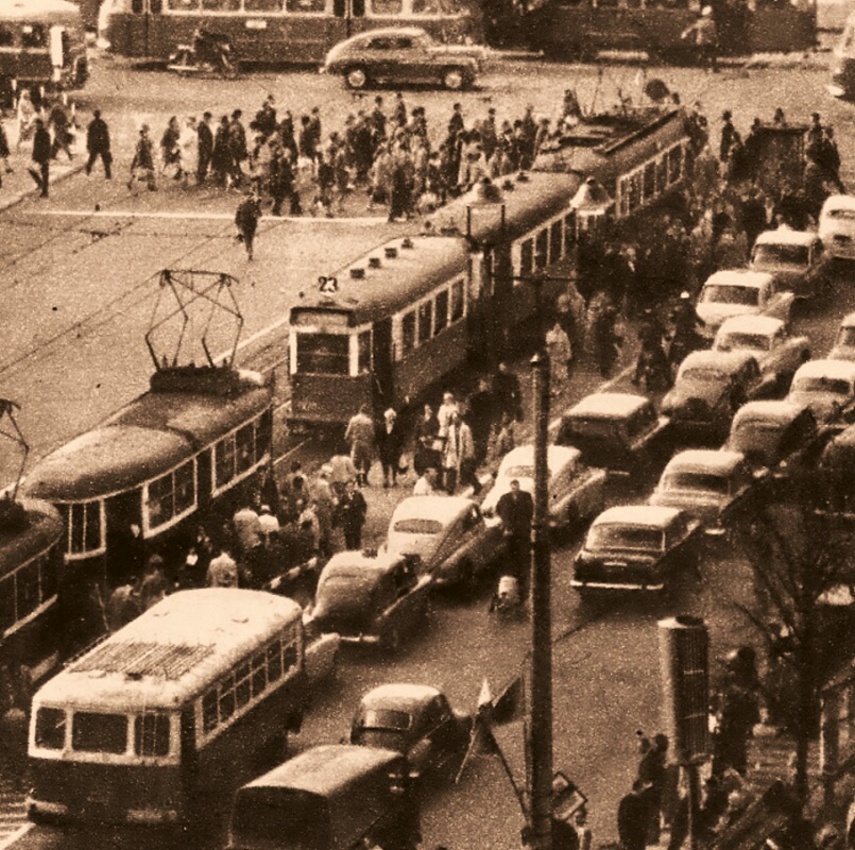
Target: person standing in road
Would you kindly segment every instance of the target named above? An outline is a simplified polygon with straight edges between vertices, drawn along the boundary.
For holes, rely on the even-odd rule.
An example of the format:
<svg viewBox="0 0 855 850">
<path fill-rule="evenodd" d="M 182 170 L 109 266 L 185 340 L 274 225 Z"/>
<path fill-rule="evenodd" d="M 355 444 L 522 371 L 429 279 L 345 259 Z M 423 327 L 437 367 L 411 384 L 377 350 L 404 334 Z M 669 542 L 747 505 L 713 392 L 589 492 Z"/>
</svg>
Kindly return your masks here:
<svg viewBox="0 0 855 850">
<path fill-rule="evenodd" d="M 510 490 L 499 498 L 496 507 L 496 513 L 502 521 L 503 533 L 508 549 L 508 562 L 513 574 L 518 580 L 521 592 L 525 592 L 529 571 L 531 527 L 534 509 L 532 496 L 528 492 L 521 490 L 519 480 L 513 479 L 510 483 Z"/>
<path fill-rule="evenodd" d="M 361 486 L 368 486 L 368 474 L 374 457 L 375 445 L 375 425 L 368 412 L 368 405 L 362 404 L 358 412 L 348 420 L 344 438 L 351 448 L 351 458 L 357 471 L 357 483 Z"/>
<path fill-rule="evenodd" d="M 72 132 L 73 123 L 61 101 L 57 101 L 50 110 L 49 117 L 49 125 L 53 132 L 53 140 L 51 148 L 51 158 L 56 159 L 60 150 L 65 152 L 70 162 L 74 156 L 69 148 L 74 138 Z"/>
<path fill-rule="evenodd" d="M 152 141 L 149 135 L 149 128 L 148 124 L 143 124 L 139 132 L 139 136 L 131 166 L 131 175 L 127 188 L 132 189 L 136 178 L 145 182 L 149 191 L 156 191 L 153 149 Z"/>
<path fill-rule="evenodd" d="M 199 124 L 197 128 L 198 146 L 198 156 L 196 176 L 198 184 L 202 184 L 206 178 L 211 164 L 214 146 L 214 139 L 210 124 L 212 117 L 212 112 L 206 111 L 203 115 L 203 120 Z"/>
<path fill-rule="evenodd" d="M 648 805 L 643 795 L 644 785 L 639 779 L 633 783 L 632 790 L 620 800 L 617 813 L 617 825 L 621 846 L 625 850 L 645 850 L 648 824 Z"/>
<path fill-rule="evenodd" d="M 345 546 L 347 550 L 360 550 L 362 543 L 362 530 L 365 523 L 367 511 L 367 504 L 361 492 L 357 490 L 354 481 L 350 479 L 345 486 L 345 490 L 340 499 L 337 510 L 338 519 L 345 539 Z"/>
<path fill-rule="evenodd" d="M 397 413 L 390 407 L 384 414 L 384 421 L 377 429 L 376 440 L 383 473 L 383 488 L 395 487 L 403 445 L 402 427 L 397 420 Z"/>
<path fill-rule="evenodd" d="M 253 261 L 254 241 L 259 221 L 261 217 L 261 210 L 260 199 L 254 189 L 247 196 L 239 205 L 235 214 L 235 221 L 238 231 L 238 238 L 245 246 L 248 260 Z"/>
<path fill-rule="evenodd" d="M 85 168 L 86 174 L 90 175 L 96 160 L 100 157 L 103 165 L 106 179 L 111 179 L 112 156 L 110 146 L 110 135 L 107 123 L 101 116 L 100 110 L 96 109 L 93 113 L 93 119 L 87 127 L 87 149 L 89 156 Z"/>
<path fill-rule="evenodd" d="M 507 413 L 513 421 L 521 421 L 523 417 L 522 406 L 522 395 L 519 380 L 515 374 L 509 370 L 506 362 L 502 361 L 498 365 L 498 369 L 493 378 L 493 390 L 498 406 L 500 415 Z"/>
<path fill-rule="evenodd" d="M 40 197 L 47 198 L 49 194 L 49 175 L 51 155 L 51 138 L 42 118 L 36 118 L 32 152 L 32 159 L 33 165 L 28 170 L 40 190 Z"/>
</svg>

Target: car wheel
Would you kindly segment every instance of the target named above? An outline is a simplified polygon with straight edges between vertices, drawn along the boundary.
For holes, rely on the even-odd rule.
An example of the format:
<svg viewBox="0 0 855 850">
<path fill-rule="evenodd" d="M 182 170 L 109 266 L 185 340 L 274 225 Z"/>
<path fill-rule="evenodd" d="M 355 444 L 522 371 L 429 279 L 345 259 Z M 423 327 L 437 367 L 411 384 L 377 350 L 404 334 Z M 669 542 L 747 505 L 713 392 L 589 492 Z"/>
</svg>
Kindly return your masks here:
<svg viewBox="0 0 855 850">
<path fill-rule="evenodd" d="M 345 73 L 344 78 L 346 86 L 351 89 L 358 90 L 365 88 L 368 83 L 368 76 L 364 68 L 360 67 L 354 67 L 349 69 Z"/>
<path fill-rule="evenodd" d="M 442 83 L 445 89 L 453 91 L 458 91 L 463 89 L 465 85 L 466 79 L 464 72 L 459 68 L 449 68 L 444 70 L 442 79 Z"/>
</svg>

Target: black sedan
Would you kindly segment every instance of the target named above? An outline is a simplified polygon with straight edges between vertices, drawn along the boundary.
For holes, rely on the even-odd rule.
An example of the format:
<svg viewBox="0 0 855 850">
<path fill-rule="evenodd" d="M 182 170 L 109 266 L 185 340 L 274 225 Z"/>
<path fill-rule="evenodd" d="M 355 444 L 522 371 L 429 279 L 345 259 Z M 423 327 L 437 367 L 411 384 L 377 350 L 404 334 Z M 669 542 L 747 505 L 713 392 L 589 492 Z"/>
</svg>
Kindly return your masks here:
<svg viewBox="0 0 855 850">
<path fill-rule="evenodd" d="M 362 697 L 351 727 L 350 743 L 388 749 L 400 752 L 407 756 L 411 774 L 415 778 L 431 773 L 450 773 L 458 768 L 468 748 L 473 717 L 455 712 L 444 694 L 434 687 L 405 683 L 380 685 Z"/>
</svg>

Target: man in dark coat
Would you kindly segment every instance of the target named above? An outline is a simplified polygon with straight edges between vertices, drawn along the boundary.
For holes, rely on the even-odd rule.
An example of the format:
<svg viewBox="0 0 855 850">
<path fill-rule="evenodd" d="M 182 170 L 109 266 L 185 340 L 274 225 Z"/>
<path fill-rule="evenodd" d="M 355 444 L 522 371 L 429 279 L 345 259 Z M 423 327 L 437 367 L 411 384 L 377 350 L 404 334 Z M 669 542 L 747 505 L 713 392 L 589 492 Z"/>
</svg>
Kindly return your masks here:
<svg viewBox="0 0 855 850">
<path fill-rule="evenodd" d="M 254 190 L 238 206 L 235 216 L 235 223 L 239 232 L 239 239 L 245 244 L 248 260 L 252 261 L 254 240 L 261 213 L 260 200 Z"/>
<path fill-rule="evenodd" d="M 347 550 L 361 550 L 362 530 L 365 523 L 367 511 L 367 504 L 363 494 L 356 488 L 354 480 L 345 483 L 345 491 L 340 497 L 337 509 L 337 518 L 345 539 L 345 546 Z"/>
<path fill-rule="evenodd" d="M 645 850 L 649 818 L 649 806 L 643 795 L 644 785 L 640 780 L 636 780 L 631 791 L 620 800 L 617 813 L 617 824 L 619 837 L 623 850 Z"/>
<path fill-rule="evenodd" d="M 300 215 L 299 197 L 295 191 L 293 170 L 290 159 L 290 154 L 281 147 L 277 146 L 274 150 L 270 165 L 269 187 L 273 201 L 272 214 L 279 217 L 282 213 L 282 205 L 285 198 L 290 199 L 290 215 Z"/>
<path fill-rule="evenodd" d="M 724 122 L 722 126 L 719 153 L 720 162 L 728 163 L 731 148 L 734 142 L 734 138 L 737 132 L 732 120 L 732 114 L 730 110 L 725 110 L 722 115 L 722 121 Z"/>
<path fill-rule="evenodd" d="M 513 421 L 521 421 L 523 417 L 522 410 L 522 395 L 519 380 L 515 374 L 511 372 L 505 362 L 500 362 L 493 379 L 493 392 L 500 414 L 507 414 Z"/>
<path fill-rule="evenodd" d="M 111 179 L 111 172 L 112 156 L 110 146 L 110 137 L 108 125 L 101 116 L 100 110 L 96 109 L 93 114 L 93 119 L 89 124 L 87 130 L 87 149 L 89 156 L 85 168 L 86 174 L 89 175 L 98 157 L 102 160 L 106 179 Z"/>
<path fill-rule="evenodd" d="M 503 533 L 508 549 L 508 562 L 513 573 L 519 581 L 522 590 L 526 587 L 529 568 L 531 526 L 534 508 L 531 494 L 521 489 L 518 479 L 510 481 L 510 490 L 499 498 L 496 507 L 496 513 L 502 521 Z"/>
<path fill-rule="evenodd" d="M 490 388 L 489 382 L 485 379 L 481 378 L 478 385 L 478 390 L 468 399 L 469 421 L 475 446 L 475 461 L 477 465 L 482 464 L 486 458 L 491 430 L 497 419 L 495 395 Z"/>
<path fill-rule="evenodd" d="M 50 134 L 45 126 L 43 119 L 36 118 L 33 142 L 32 159 L 34 165 L 29 168 L 29 172 L 40 189 L 40 197 L 47 198 L 49 193 L 49 171 L 51 156 L 51 141 Z"/>
<path fill-rule="evenodd" d="M 396 411 L 390 408 L 385 411 L 383 423 L 378 426 L 376 432 L 376 442 L 383 473 L 383 487 L 395 486 L 403 445 L 403 436 L 402 426 L 398 423 Z"/>
<path fill-rule="evenodd" d="M 213 115 L 207 111 L 203 114 L 203 119 L 197 127 L 198 149 L 197 178 L 197 183 L 203 183 L 208 173 L 212 157 L 214 145 L 214 139 L 210 124 Z"/>
</svg>

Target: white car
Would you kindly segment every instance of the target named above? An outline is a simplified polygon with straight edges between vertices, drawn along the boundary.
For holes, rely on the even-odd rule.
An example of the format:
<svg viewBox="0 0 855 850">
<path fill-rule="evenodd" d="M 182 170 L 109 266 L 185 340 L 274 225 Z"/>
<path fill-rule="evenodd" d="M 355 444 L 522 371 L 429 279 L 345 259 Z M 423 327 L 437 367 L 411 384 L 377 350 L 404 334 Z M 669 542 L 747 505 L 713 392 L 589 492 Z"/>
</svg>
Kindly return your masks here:
<svg viewBox="0 0 855 850">
<path fill-rule="evenodd" d="M 810 407 L 815 417 L 820 423 L 843 422 L 852 422 L 855 418 L 855 363 L 843 360 L 822 359 L 808 361 L 799 368 L 793 378 L 787 400 Z"/>
<path fill-rule="evenodd" d="M 855 196 L 843 195 L 832 195 L 827 198 L 823 205 L 819 219 L 818 233 L 826 250 L 832 257 L 848 260 L 855 260 Z"/>
<path fill-rule="evenodd" d="M 795 372 L 801 364 L 809 360 L 811 356 L 808 337 L 802 336 L 791 336 L 782 320 L 765 316 L 737 316 L 724 321 L 718 331 L 713 344 L 713 350 L 725 352 L 747 352 L 755 357 L 763 377 L 775 383 L 781 393 L 785 393 Z"/>
<path fill-rule="evenodd" d="M 744 269 L 719 271 L 710 276 L 701 290 L 696 307 L 697 314 L 703 323 L 702 334 L 711 340 L 724 320 L 739 315 L 768 315 L 788 322 L 794 298 L 793 292 L 778 291 L 772 274 Z"/>
<path fill-rule="evenodd" d="M 796 298 L 808 298 L 826 291 L 828 282 L 826 277 L 823 245 L 817 233 L 780 228 L 759 234 L 752 249 L 750 266 L 753 271 L 772 273 L 779 289 L 791 291 Z"/>
<path fill-rule="evenodd" d="M 547 463 L 549 474 L 549 521 L 551 527 L 564 529 L 572 526 L 580 520 L 590 520 L 604 510 L 604 487 L 607 475 L 605 470 L 587 466 L 582 462 L 580 450 L 569 446 L 549 445 L 547 451 Z M 494 484 L 482 502 L 481 508 L 489 525 L 500 521 L 494 512 L 501 496 L 510 491 L 510 482 L 518 479 L 521 489 L 534 495 L 534 446 L 522 445 L 511 450 L 502 460 Z"/>
<path fill-rule="evenodd" d="M 831 359 L 855 361 L 855 313 L 850 313 L 843 318 L 840 324 L 834 344 L 827 357 Z"/>
</svg>

